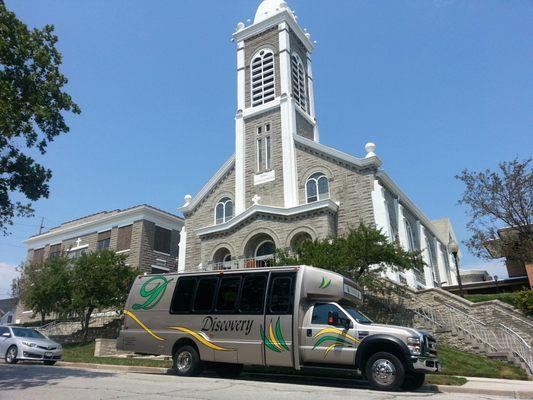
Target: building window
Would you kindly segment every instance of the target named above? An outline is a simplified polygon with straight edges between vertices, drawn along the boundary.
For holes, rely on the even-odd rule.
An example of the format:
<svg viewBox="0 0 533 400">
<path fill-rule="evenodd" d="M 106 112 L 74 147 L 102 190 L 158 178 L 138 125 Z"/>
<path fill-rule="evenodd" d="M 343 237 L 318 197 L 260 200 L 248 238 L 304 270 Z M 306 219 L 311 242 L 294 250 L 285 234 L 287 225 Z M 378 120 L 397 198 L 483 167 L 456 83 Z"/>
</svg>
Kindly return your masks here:
<svg viewBox="0 0 533 400">
<path fill-rule="evenodd" d="M 306 78 L 305 73 L 304 66 L 299 55 L 294 53 L 291 58 L 292 84 L 292 90 L 295 101 L 301 108 L 305 110 L 307 105 L 306 100 Z"/>
<path fill-rule="evenodd" d="M 259 106 L 275 99 L 275 84 L 274 61 L 274 53 L 269 49 L 262 49 L 256 54 L 251 63 L 251 80 L 252 106 Z"/>
<path fill-rule="evenodd" d="M 51 259 L 59 258 L 61 255 L 61 244 L 50 245 L 50 250 L 48 258 Z"/>
<path fill-rule="evenodd" d="M 97 246 L 97 250 L 102 250 L 110 248 L 111 230 L 107 231 L 98 233 Z"/>
<path fill-rule="evenodd" d="M 438 287 L 440 284 L 440 276 L 437 263 L 436 254 L 434 246 L 434 238 L 430 237 L 426 231 L 426 245 L 428 252 L 428 256 L 432 273 L 434 284 Z"/>
<path fill-rule="evenodd" d="M 80 248 L 68 251 L 68 258 L 72 259 L 76 259 L 87 252 L 87 247 L 83 247 L 85 248 Z"/>
<path fill-rule="evenodd" d="M 154 236 L 154 250 L 166 254 L 170 254 L 171 240 L 171 230 L 156 226 Z"/>
<path fill-rule="evenodd" d="M 32 261 L 33 259 L 33 264 L 38 265 L 42 265 L 42 264 L 44 260 L 44 248 L 40 248 L 35 250 L 34 249 Z"/>
<path fill-rule="evenodd" d="M 131 246 L 132 226 L 133 225 L 127 225 L 129 226 L 125 226 L 118 228 L 117 247 L 117 251 L 122 251 L 129 250 Z"/>
<path fill-rule="evenodd" d="M 217 203 L 215 211 L 215 216 L 216 224 L 220 224 L 229 221 L 233 216 L 233 203 L 231 199 L 224 197 Z"/>
<path fill-rule="evenodd" d="M 271 169 L 271 137 L 269 136 L 270 128 L 270 123 L 257 127 L 257 135 L 260 136 L 257 140 L 257 172 L 262 172 Z"/>
<path fill-rule="evenodd" d="M 407 219 L 404 219 L 405 223 L 406 231 L 407 234 L 408 248 L 409 251 L 414 251 L 415 249 L 415 245 L 414 236 L 411 224 L 410 223 Z"/>
<path fill-rule="evenodd" d="M 307 201 L 308 203 L 315 202 L 321 200 L 330 199 L 329 188 L 329 184 L 328 179 L 324 174 L 319 172 L 314 174 L 310 176 L 306 183 L 306 189 Z"/>
</svg>

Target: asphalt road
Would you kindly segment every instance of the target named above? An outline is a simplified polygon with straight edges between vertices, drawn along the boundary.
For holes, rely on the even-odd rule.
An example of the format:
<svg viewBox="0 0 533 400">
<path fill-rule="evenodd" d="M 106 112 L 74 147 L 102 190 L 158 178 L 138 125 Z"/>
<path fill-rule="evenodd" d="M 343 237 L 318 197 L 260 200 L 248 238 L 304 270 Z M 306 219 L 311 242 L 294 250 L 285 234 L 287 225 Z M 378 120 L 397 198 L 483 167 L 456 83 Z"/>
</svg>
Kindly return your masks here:
<svg viewBox="0 0 533 400">
<path fill-rule="evenodd" d="M 88 370 L 68 367 L 20 364 L 16 365 L 0 365 L 0 400 L 98 400 L 117 400 L 121 399 L 134 400 L 204 399 L 229 400 L 310 400 L 315 399 L 340 400 L 353 399 L 368 400 L 415 399 L 456 400 L 501 399 L 500 397 L 449 393 L 432 393 L 428 392 L 410 393 L 388 393 L 369 390 L 364 384 L 340 379 L 317 379 L 306 377 L 292 377 L 269 375 L 244 375 L 244 379 L 234 380 L 221 379 L 214 376 L 206 376 L 195 378 L 182 378 L 170 375 L 128 373 L 98 370 Z"/>
</svg>

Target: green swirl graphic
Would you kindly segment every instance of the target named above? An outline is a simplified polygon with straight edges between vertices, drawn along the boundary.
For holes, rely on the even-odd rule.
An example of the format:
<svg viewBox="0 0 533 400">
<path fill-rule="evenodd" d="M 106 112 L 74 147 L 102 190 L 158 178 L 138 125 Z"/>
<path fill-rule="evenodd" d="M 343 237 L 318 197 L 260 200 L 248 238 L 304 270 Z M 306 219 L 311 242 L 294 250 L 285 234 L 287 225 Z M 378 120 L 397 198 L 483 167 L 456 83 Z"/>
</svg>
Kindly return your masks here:
<svg viewBox="0 0 533 400">
<path fill-rule="evenodd" d="M 145 302 L 141 304 L 137 303 L 132 306 L 132 310 L 138 310 L 140 309 L 147 310 L 151 309 L 156 306 L 161 299 L 168 285 L 173 279 L 167 279 L 162 276 L 154 276 L 143 284 L 140 290 L 140 294 L 142 298 L 147 298 Z M 152 288 L 148 290 L 148 286 L 155 281 L 156 285 Z"/>
</svg>

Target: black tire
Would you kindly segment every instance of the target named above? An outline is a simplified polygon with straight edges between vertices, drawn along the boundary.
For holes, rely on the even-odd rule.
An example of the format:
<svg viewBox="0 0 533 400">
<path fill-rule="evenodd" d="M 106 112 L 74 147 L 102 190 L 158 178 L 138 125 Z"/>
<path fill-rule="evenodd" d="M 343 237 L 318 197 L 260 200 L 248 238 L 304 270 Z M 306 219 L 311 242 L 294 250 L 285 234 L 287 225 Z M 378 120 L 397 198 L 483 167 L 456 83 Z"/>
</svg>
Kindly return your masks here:
<svg viewBox="0 0 533 400">
<path fill-rule="evenodd" d="M 229 379 L 236 378 L 241 374 L 243 367 L 243 365 L 239 364 L 218 364 L 215 368 L 215 373 L 216 371 L 217 375 L 223 378 L 227 378 Z"/>
<path fill-rule="evenodd" d="M 56 364 L 56 361 L 46 360 L 48 361 L 44 361 L 44 365 L 52 366 Z"/>
<path fill-rule="evenodd" d="M 18 350 L 16 346 L 14 344 L 7 349 L 4 360 L 8 364 L 16 364 L 18 361 L 18 359 L 16 358 L 18 354 Z"/>
<path fill-rule="evenodd" d="M 176 375 L 181 376 L 186 376 L 190 377 L 200 375 L 202 368 L 202 364 L 199 355 L 197 351 L 194 347 L 188 345 L 184 345 L 186 346 L 179 347 L 174 354 L 173 359 L 173 368 Z"/>
<path fill-rule="evenodd" d="M 366 364 L 365 369 L 367 379 L 373 388 L 377 390 L 388 391 L 394 391 L 399 389 L 403 384 L 405 376 L 405 369 L 403 363 L 393 354 L 386 352 L 379 352 L 372 355 L 368 360 Z"/>
<path fill-rule="evenodd" d="M 407 391 L 415 391 L 421 387 L 423 386 L 425 379 L 425 374 L 423 373 L 408 372 L 405 376 L 404 382 L 401 388 Z"/>
</svg>

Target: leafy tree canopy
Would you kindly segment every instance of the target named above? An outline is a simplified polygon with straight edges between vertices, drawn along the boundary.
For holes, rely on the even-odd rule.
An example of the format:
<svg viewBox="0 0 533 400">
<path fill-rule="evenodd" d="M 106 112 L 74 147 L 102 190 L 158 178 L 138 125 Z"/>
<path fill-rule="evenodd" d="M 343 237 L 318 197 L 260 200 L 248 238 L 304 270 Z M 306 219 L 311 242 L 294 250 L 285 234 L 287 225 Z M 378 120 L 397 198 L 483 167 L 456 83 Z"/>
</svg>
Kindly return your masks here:
<svg viewBox="0 0 533 400">
<path fill-rule="evenodd" d="M 391 242 L 380 230 L 361 224 L 357 229 L 353 229 L 345 236 L 313 241 L 302 241 L 297 244 L 295 249 L 279 251 L 276 264 L 281 265 L 309 265 L 334 271 L 349 277 L 367 286 L 375 286 L 375 280 L 386 267 L 395 270 L 423 269 L 424 264 L 420 252 L 412 252 L 406 251 L 396 242 Z"/>
<path fill-rule="evenodd" d="M 522 161 L 515 159 L 509 162 L 501 162 L 497 171 L 488 170 L 479 172 L 464 170 L 456 178 L 464 183 L 465 189 L 459 203 L 466 206 L 471 218 L 467 225 L 472 235 L 465 243 L 473 254 L 482 258 L 507 257 L 524 261 L 529 261 L 533 259 L 533 177 L 532 158 Z"/>
<path fill-rule="evenodd" d="M 60 313 L 67 309 L 70 297 L 70 285 L 69 278 L 70 272 L 67 266 L 70 260 L 62 257 L 47 260 L 43 265 L 29 265 L 23 268 L 21 277 L 15 284 L 18 288 L 22 301 L 27 309 L 31 309 L 37 314 L 41 315 L 41 321 L 44 325 L 45 317 L 53 312 Z"/>
<path fill-rule="evenodd" d="M 79 316 L 86 336 L 89 322 L 92 312 L 96 309 L 123 308 L 132 284 L 137 272 L 125 263 L 126 256 L 109 250 L 85 253 L 75 260 L 72 269 L 70 282 L 71 292 L 70 309 Z"/>
<path fill-rule="evenodd" d="M 70 111 L 77 114 L 81 111 L 68 94 L 63 91 L 63 86 L 67 84 L 67 79 L 59 70 L 62 60 L 60 52 L 55 47 L 58 39 L 53 33 L 54 27 L 47 24 L 44 28 L 31 30 L 11 12 L 7 10 L 4 4 L 0 0 L 0 232 L 7 235 L 7 229 L 15 216 L 30 216 L 33 212 L 31 205 L 13 198 L 25 197 L 31 201 L 35 201 L 42 197 L 48 197 L 51 171 L 35 161 L 30 155 L 32 147 L 44 154 L 48 145 L 56 136 L 70 131 L 61 112 Z"/>
</svg>

